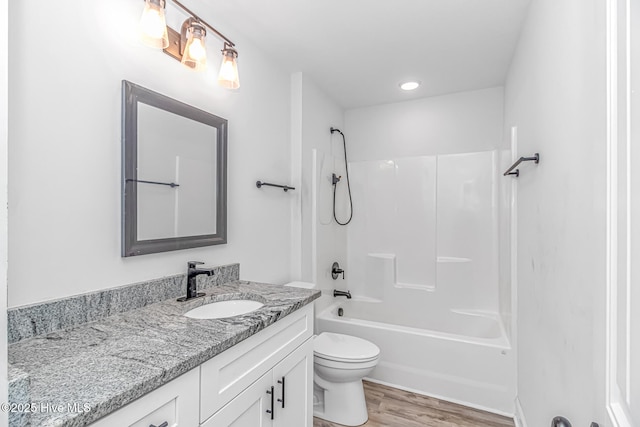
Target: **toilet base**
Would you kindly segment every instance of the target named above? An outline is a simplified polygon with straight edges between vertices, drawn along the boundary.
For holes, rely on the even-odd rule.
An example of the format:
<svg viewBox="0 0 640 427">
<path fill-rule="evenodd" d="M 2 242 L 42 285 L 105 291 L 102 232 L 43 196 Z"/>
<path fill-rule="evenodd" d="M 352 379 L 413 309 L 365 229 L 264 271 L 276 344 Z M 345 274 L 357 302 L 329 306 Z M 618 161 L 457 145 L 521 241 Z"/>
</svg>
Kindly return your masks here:
<svg viewBox="0 0 640 427">
<path fill-rule="evenodd" d="M 316 384 L 314 384 L 314 394 L 319 394 L 317 403 L 314 404 L 314 416 L 321 419 L 346 426 L 360 426 L 368 421 L 368 416 L 362 381 L 358 380 L 350 382 L 336 383 L 325 384 L 327 383 L 318 378 L 316 373 Z M 327 385 L 327 388 L 321 387 L 318 383 Z"/>
</svg>

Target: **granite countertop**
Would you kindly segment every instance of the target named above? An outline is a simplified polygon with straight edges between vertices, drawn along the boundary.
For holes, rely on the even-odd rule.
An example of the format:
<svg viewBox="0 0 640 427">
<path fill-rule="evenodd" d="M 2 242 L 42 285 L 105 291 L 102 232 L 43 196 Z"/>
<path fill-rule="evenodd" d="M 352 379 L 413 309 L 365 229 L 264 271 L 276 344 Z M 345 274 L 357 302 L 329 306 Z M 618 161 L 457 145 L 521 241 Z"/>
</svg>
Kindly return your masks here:
<svg viewBox="0 0 640 427">
<path fill-rule="evenodd" d="M 244 281 L 235 281 L 222 285 L 200 289 L 207 293 L 206 297 L 183 303 L 171 299 L 71 329 L 25 340 L 9 345 L 9 364 L 29 375 L 31 403 L 36 410 L 29 415 L 32 426 L 84 426 L 114 411 L 197 366 L 321 296 L 319 291 Z M 251 299 L 265 303 L 262 308 L 248 314 L 222 319 L 200 320 L 188 318 L 182 315 L 191 309 L 210 302 L 231 299 Z M 76 405 L 76 409 L 69 411 L 69 405 Z"/>
</svg>

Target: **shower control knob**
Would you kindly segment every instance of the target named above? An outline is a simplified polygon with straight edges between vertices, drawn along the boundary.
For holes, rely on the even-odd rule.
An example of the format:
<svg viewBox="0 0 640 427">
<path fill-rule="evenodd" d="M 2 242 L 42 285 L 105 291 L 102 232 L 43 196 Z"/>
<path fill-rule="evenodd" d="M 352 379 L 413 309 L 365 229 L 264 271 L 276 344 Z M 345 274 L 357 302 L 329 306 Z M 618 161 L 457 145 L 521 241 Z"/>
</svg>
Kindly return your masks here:
<svg viewBox="0 0 640 427">
<path fill-rule="evenodd" d="M 569 420 L 564 417 L 560 416 L 557 416 L 553 418 L 551 425 L 551 427 L 571 427 L 571 422 L 570 424 Z"/>
<path fill-rule="evenodd" d="M 332 264 L 332 268 L 331 272 L 333 280 L 336 280 L 341 273 L 343 281 L 345 278 L 345 270 L 341 269 L 337 261 Z"/>
</svg>

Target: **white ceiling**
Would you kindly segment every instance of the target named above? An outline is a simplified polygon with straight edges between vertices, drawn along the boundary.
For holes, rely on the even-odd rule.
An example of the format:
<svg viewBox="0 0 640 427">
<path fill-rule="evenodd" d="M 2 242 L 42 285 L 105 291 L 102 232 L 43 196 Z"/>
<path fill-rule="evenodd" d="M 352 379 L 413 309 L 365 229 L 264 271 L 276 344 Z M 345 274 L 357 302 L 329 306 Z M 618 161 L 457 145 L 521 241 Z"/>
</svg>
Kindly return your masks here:
<svg viewBox="0 0 640 427">
<path fill-rule="evenodd" d="M 207 13 L 202 13 L 203 19 L 212 18 L 211 23 L 225 22 L 267 53 L 279 60 L 288 71 L 301 71 L 307 75 L 343 108 L 352 108 L 503 85 L 529 0 L 235 0 L 221 1 L 193 0 L 194 6 L 208 8 Z M 399 90 L 398 84 L 407 80 L 418 80 L 423 84 L 412 93 Z M 242 46 L 238 46 L 241 68 Z"/>
</svg>

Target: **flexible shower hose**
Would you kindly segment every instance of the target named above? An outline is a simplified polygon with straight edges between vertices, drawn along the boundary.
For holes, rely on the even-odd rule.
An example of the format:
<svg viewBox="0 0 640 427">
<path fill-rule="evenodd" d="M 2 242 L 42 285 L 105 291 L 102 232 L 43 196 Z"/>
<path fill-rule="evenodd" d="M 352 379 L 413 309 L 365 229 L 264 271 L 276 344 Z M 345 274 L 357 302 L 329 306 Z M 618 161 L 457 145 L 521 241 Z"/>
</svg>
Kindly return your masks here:
<svg viewBox="0 0 640 427">
<path fill-rule="evenodd" d="M 333 215 L 334 219 L 338 225 L 344 226 L 350 223 L 353 217 L 353 205 L 350 184 L 348 165 L 347 159 L 346 144 L 346 140 L 345 136 L 342 131 L 336 128 L 331 127 L 331 133 L 337 132 L 342 135 L 344 152 L 345 167 L 349 199 L 350 213 L 349 217 L 347 221 L 343 223 L 338 220 L 336 214 L 336 189 L 338 180 L 334 179 L 333 182 Z"/>
</svg>

